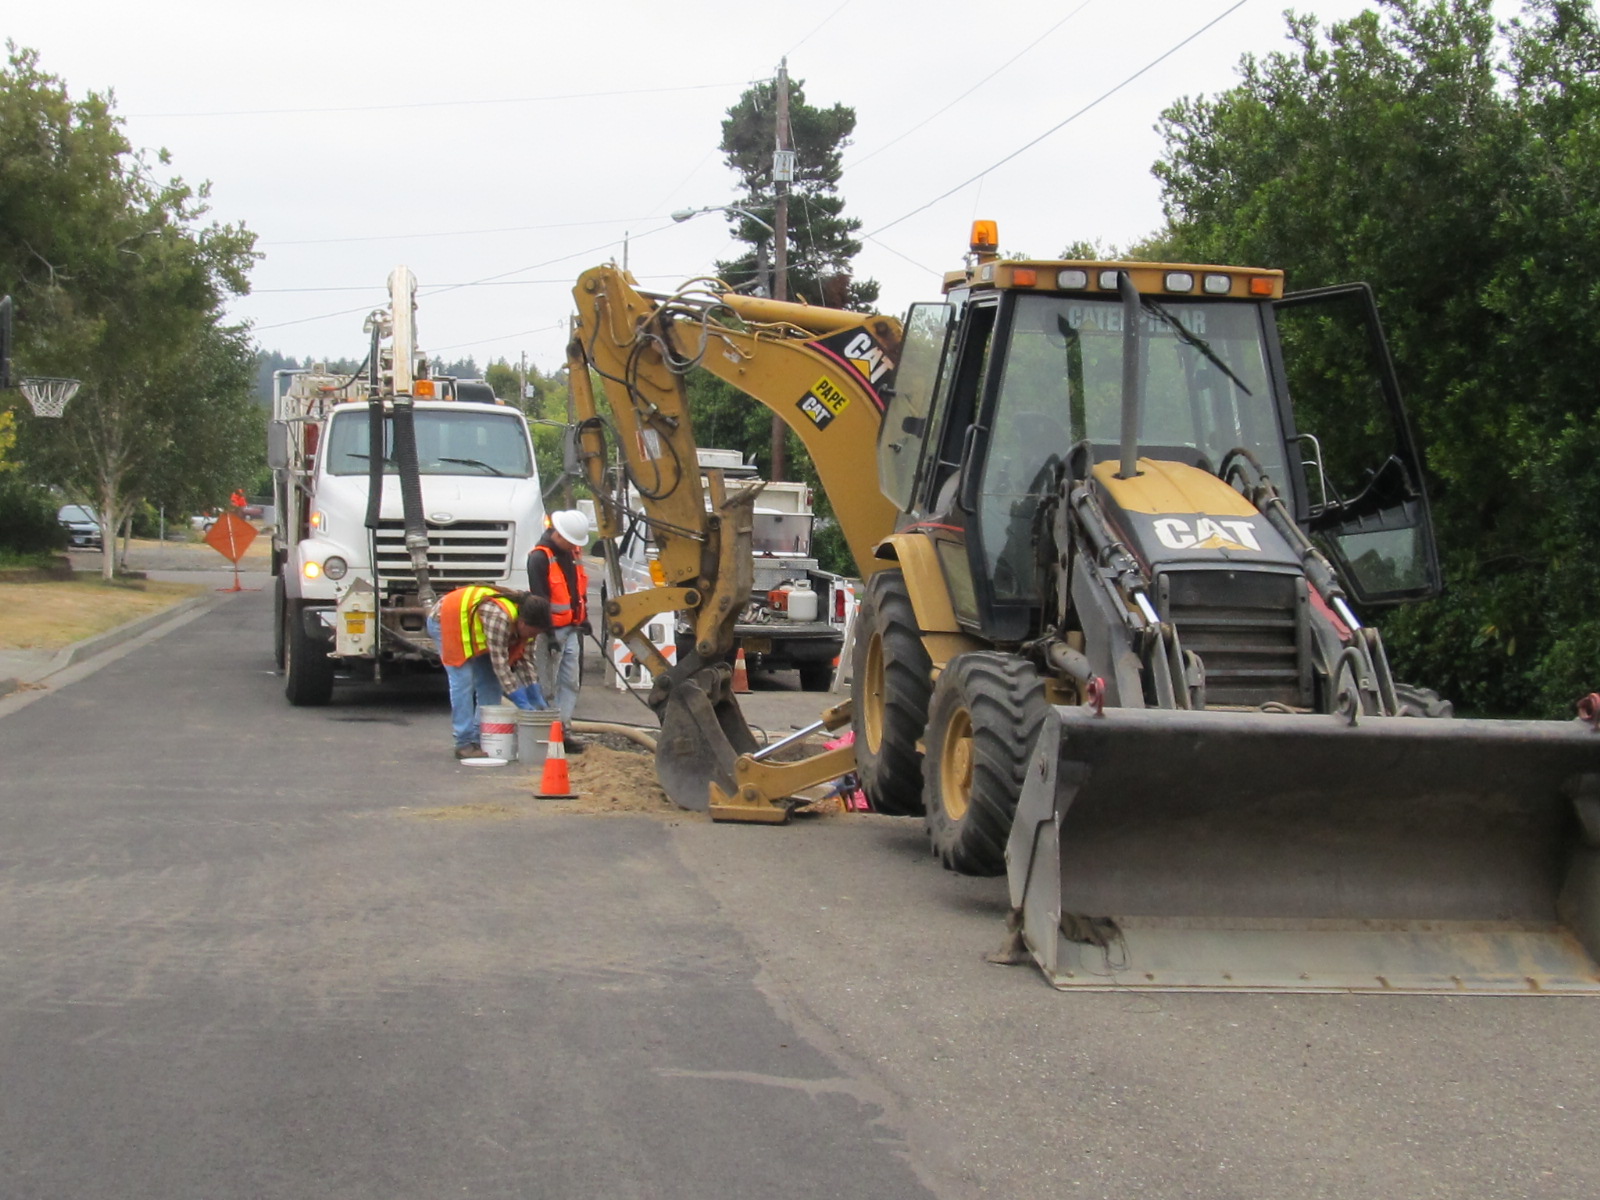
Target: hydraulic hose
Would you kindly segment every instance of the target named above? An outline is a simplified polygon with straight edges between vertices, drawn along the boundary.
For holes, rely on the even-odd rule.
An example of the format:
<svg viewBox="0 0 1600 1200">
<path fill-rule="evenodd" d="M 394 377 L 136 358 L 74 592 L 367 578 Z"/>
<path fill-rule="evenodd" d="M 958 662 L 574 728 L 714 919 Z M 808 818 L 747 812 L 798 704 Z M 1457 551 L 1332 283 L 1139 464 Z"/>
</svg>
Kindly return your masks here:
<svg viewBox="0 0 1600 1200">
<path fill-rule="evenodd" d="M 418 597 L 423 606 L 430 606 L 436 597 L 431 581 L 431 570 L 428 560 L 429 539 L 423 513 L 414 420 L 414 402 L 410 396 L 396 396 L 393 403 L 394 449 L 401 490 L 405 544 L 418 585 Z"/>
</svg>

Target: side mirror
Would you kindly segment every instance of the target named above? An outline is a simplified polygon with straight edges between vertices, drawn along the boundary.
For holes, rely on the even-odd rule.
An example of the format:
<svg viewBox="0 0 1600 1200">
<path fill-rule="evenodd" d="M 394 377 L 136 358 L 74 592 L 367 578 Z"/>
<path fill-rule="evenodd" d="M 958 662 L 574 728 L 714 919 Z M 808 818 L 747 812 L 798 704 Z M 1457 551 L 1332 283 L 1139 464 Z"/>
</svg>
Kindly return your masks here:
<svg viewBox="0 0 1600 1200">
<path fill-rule="evenodd" d="M 267 461 L 269 468 L 275 470 L 286 469 L 290 464 L 288 422 L 274 420 L 269 422 L 267 442 Z"/>
</svg>

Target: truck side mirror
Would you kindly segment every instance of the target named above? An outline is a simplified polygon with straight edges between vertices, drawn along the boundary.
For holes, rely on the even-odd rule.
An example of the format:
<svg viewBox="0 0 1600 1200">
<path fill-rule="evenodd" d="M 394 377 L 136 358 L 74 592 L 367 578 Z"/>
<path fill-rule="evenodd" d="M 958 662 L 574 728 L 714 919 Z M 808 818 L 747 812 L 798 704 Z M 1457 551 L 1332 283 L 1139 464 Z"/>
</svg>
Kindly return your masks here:
<svg viewBox="0 0 1600 1200">
<path fill-rule="evenodd" d="M 274 470 L 285 469 L 290 465 L 288 423 L 283 421 L 274 420 L 269 422 L 267 434 L 267 460 L 269 468 Z"/>
</svg>

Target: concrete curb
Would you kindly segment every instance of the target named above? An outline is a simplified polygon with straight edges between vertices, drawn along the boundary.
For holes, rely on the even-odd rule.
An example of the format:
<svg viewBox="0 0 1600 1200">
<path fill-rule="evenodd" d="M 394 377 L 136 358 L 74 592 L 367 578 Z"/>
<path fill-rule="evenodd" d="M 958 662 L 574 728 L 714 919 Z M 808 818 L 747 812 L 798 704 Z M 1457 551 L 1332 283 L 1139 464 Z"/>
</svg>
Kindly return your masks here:
<svg viewBox="0 0 1600 1200">
<path fill-rule="evenodd" d="M 0 698 L 10 694 L 26 684 L 38 682 L 68 667 L 111 649 L 187 612 L 216 603 L 217 597 L 209 595 L 196 595 L 169 607 L 103 633 L 80 641 L 60 650 L 45 665 L 14 678 L 0 678 Z"/>
</svg>

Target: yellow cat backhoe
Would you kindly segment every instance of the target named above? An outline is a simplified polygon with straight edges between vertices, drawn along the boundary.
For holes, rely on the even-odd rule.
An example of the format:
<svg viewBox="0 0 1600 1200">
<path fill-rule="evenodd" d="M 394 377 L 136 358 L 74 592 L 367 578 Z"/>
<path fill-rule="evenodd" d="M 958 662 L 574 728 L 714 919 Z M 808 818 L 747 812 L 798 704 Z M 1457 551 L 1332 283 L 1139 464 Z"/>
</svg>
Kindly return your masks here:
<svg viewBox="0 0 1600 1200">
<path fill-rule="evenodd" d="M 878 812 L 922 816 L 935 854 L 956 872 L 1007 875 L 1013 912 L 1004 957 L 1035 960 L 1058 987 L 1534 993 L 1600 990 L 1600 700 L 1587 699 L 1573 722 L 1459 720 L 1435 693 L 1393 679 L 1380 635 L 1357 614 L 1434 595 L 1440 584 L 1421 466 L 1368 287 L 1359 284 L 1285 296 L 1279 271 L 1205 265 L 1000 259 L 992 223 L 978 222 L 966 268 L 947 277 L 942 300 L 914 306 L 904 320 L 740 297 L 707 280 L 669 296 L 643 294 L 614 266 L 586 272 L 574 292 L 580 312 L 570 356 L 583 459 L 610 538 L 632 517 L 616 498 L 631 480 L 660 549 L 655 590 L 625 594 L 613 580 L 605 620 L 651 667 L 662 731 L 657 769 L 670 796 L 721 819 L 784 821 L 795 791 L 855 768 Z M 732 693 L 726 656 L 749 577 L 749 497 L 712 478 L 703 496 L 682 380 L 691 366 L 707 368 L 782 417 L 804 439 L 866 582 L 855 634 L 852 700 L 823 715 L 825 728 L 854 727 L 855 746 L 783 765 L 757 747 Z M 686 613 L 696 644 L 673 666 L 637 635 L 652 613 Z M 590 370 L 605 382 L 608 408 L 589 393 Z"/>
</svg>

